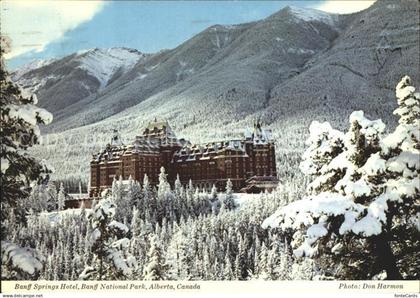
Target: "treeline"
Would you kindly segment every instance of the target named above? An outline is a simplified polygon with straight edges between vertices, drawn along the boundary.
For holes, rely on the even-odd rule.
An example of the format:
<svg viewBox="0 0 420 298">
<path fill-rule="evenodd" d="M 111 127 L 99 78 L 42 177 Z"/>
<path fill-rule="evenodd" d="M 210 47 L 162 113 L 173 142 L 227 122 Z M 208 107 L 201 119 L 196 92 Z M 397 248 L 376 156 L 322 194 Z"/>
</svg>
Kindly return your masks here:
<svg viewBox="0 0 420 298">
<path fill-rule="evenodd" d="M 261 222 L 284 202 L 286 194 L 281 188 L 271 194 L 263 194 L 239 205 L 229 183 L 224 193 L 217 193 L 215 188 L 209 193 L 197 190 L 190 185 L 183 188 L 178 179 L 173 190 L 170 186 L 162 169 L 158 188 L 151 188 L 146 177 L 142 184 L 132 180 L 127 183 L 116 179 L 110 192 L 102 194 L 105 198 L 95 204 L 92 209 L 70 210 L 29 215 L 27 226 L 16 227 L 11 241 L 19 243 L 22 247 L 35 247 L 45 259 L 44 267 L 39 273 L 38 278 L 50 280 L 105 279 L 138 279 L 201 280 L 292 279 L 311 279 L 316 273 L 312 261 L 294 262 L 291 251 L 278 234 L 261 228 Z M 102 268 L 108 268 L 98 275 L 100 260 Z M 104 217 L 99 217 L 94 214 L 108 214 Z"/>
</svg>

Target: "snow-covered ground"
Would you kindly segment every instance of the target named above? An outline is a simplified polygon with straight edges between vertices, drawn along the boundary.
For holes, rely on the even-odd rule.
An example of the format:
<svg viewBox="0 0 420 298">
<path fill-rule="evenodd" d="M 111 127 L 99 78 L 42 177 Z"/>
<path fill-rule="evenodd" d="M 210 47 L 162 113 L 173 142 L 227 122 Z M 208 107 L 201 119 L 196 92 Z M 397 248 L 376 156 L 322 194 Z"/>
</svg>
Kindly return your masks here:
<svg viewBox="0 0 420 298">
<path fill-rule="evenodd" d="M 234 193 L 234 199 L 235 203 L 239 208 L 242 207 L 256 199 L 260 197 L 263 194 L 258 194 L 240 193 Z"/>
<path fill-rule="evenodd" d="M 45 219 L 52 225 L 59 223 L 62 219 L 68 216 L 76 215 L 80 215 L 82 209 L 68 209 L 60 211 L 44 212 L 39 214 L 40 219 Z M 236 193 L 234 193 L 234 200 L 238 210 L 261 196 L 261 194 Z M 219 200 L 223 200 L 224 193 L 218 195 Z M 88 211 L 89 209 L 85 209 Z"/>
<path fill-rule="evenodd" d="M 80 213 L 82 209 L 65 209 L 67 210 L 48 212 L 43 212 L 39 214 L 40 219 L 44 219 L 48 222 L 53 226 L 58 223 L 64 218 L 68 216 L 76 215 L 80 215 Z"/>
<path fill-rule="evenodd" d="M 300 20 L 309 22 L 310 21 L 316 21 L 325 23 L 332 26 L 334 25 L 337 19 L 337 15 L 335 14 L 328 13 L 318 10 L 314 9 L 297 7 L 293 6 L 290 6 L 290 10 L 293 15 Z"/>
</svg>

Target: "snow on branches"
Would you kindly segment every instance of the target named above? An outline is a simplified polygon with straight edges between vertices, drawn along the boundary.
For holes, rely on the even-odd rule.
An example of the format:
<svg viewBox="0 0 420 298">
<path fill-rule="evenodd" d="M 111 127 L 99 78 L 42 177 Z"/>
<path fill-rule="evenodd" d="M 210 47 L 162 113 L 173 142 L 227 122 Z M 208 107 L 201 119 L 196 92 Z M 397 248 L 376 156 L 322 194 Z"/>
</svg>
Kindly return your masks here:
<svg viewBox="0 0 420 298">
<path fill-rule="evenodd" d="M 148 262 L 144 269 L 143 275 L 145 280 L 163 280 L 167 279 L 166 273 L 168 269 L 168 267 L 165 262 L 164 256 L 162 250 L 161 245 L 156 235 L 152 235 L 150 241 L 150 248 L 147 256 L 148 258 Z"/>
<path fill-rule="evenodd" d="M 44 259 L 37 251 L 31 248 L 23 248 L 19 246 L 8 241 L 1 241 L 2 269 L 2 279 L 30 279 L 37 278 L 40 271 L 43 267 L 42 263 Z"/>
<path fill-rule="evenodd" d="M 39 124 L 49 124 L 52 120 L 52 115 L 45 110 L 36 106 L 37 100 L 35 95 L 29 95 L 22 91 L 21 88 L 10 80 L 8 72 L 2 66 L 0 69 L 0 101 L 1 105 L 0 118 L 1 133 L 0 136 L 1 151 L 0 155 L 1 163 L 1 170 L 0 174 L 2 187 L 1 190 L 2 206 L 1 210 L 2 222 L 6 219 L 8 210 L 15 207 L 18 220 L 23 221 L 25 212 L 22 201 L 29 196 L 30 188 L 30 183 L 43 177 L 44 174 L 49 172 L 44 162 L 37 160 L 30 155 L 26 149 L 38 143 L 40 134 Z M 1 48 L 1 65 L 4 66 L 3 55 L 5 52 L 4 48 Z M 8 228 L 3 226 L 4 229 Z"/>
<path fill-rule="evenodd" d="M 264 221 L 263 227 L 277 227 L 286 232 L 290 232 L 295 255 L 313 257 L 328 253 L 337 255 L 337 245 L 349 237 L 367 240 L 365 247 L 382 247 L 371 253 L 379 260 L 386 259 L 381 266 L 387 273 L 389 278 L 400 278 L 389 242 L 396 239 L 407 240 L 414 245 L 418 245 L 415 239 L 418 234 L 420 207 L 419 197 L 420 185 L 419 103 L 420 96 L 410 84 L 410 77 L 404 77 L 397 87 L 396 93 L 399 106 L 395 114 L 400 116 L 399 125 L 394 132 L 384 137 L 385 125 L 381 120 L 372 121 L 366 118 L 362 111 L 353 112 L 350 117 L 350 129 L 345 135 L 332 129 L 329 124 L 314 122 L 310 128 L 311 134 L 307 143 L 310 147 L 304 152 L 301 170 L 314 178 L 309 185 L 307 196 L 280 209 Z"/>
<path fill-rule="evenodd" d="M 94 255 L 93 265 L 85 267 L 84 271 L 80 275 L 80 279 L 95 279 L 95 280 L 128 278 L 131 275 L 136 264 L 135 258 L 127 251 L 130 243 L 129 239 L 123 237 L 128 233 L 128 226 L 114 220 L 115 212 L 115 205 L 107 197 L 95 205 L 89 217 L 90 222 L 93 230 L 90 236 L 91 244 L 91 249 Z"/>
</svg>

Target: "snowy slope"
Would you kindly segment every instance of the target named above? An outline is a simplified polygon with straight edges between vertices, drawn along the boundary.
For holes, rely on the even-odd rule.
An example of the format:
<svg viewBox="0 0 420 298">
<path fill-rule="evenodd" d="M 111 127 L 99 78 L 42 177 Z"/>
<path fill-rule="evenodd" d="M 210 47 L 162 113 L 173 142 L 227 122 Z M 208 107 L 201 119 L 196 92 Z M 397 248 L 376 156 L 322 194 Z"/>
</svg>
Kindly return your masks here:
<svg viewBox="0 0 420 298">
<path fill-rule="evenodd" d="M 314 9 L 297 7 L 293 6 L 289 6 L 290 13 L 295 16 L 298 20 L 306 22 L 321 22 L 327 24 L 331 26 L 335 26 L 337 24 L 338 20 L 338 15 L 336 14 L 327 13 L 319 10 Z"/>
<path fill-rule="evenodd" d="M 122 48 L 111 48 L 107 49 L 91 49 L 77 53 L 80 55 L 80 64 L 79 68 L 86 70 L 91 75 L 98 79 L 100 83 L 100 88 L 104 88 L 115 73 L 117 71 L 121 69 L 124 73 L 125 72 L 132 68 L 139 60 L 145 56 L 145 55 L 133 50 Z"/>
<path fill-rule="evenodd" d="M 46 59 L 44 60 L 35 60 L 18 68 L 17 70 L 13 72 L 12 77 L 13 81 L 17 81 L 21 78 L 26 74 L 33 70 L 38 69 L 42 67 L 51 63 L 57 59 Z"/>
<path fill-rule="evenodd" d="M 43 146 L 34 149 L 37 155 L 48 159 L 58 171 L 57 177 L 77 176 L 88 177 L 90 155 L 106 145 L 113 129 L 119 129 L 124 140 L 129 141 L 151 120 L 156 117 L 168 119 L 177 135 L 198 142 L 236 137 L 258 117 L 273 131 L 273 137 L 279 140 L 277 147 L 277 162 L 280 175 L 289 175 L 291 168 L 298 164 L 311 120 L 330 121 L 337 129 L 347 125 L 348 117 L 353 110 L 364 110 L 367 117 L 374 119 L 381 118 L 392 126 L 395 120 L 392 114 L 396 104 L 394 89 L 403 74 L 409 74 L 415 82 L 419 80 L 417 58 L 419 50 L 419 28 L 416 20 L 418 1 L 390 1 L 379 1 L 365 11 L 347 16 L 337 16 L 338 22 L 332 27 L 327 23 L 312 20 L 323 18 L 304 15 L 310 22 L 304 20 L 297 22 L 292 8 L 284 9 L 266 19 L 253 23 L 230 27 L 212 26 L 175 49 L 161 52 L 144 58 L 130 70 L 111 82 L 102 90 L 55 112 L 53 124 Z"/>
<path fill-rule="evenodd" d="M 63 221 L 65 218 L 73 216 L 80 216 L 81 212 L 82 209 L 66 209 L 68 210 L 57 211 L 47 212 L 43 212 L 39 214 L 39 219 L 41 220 L 45 220 L 49 225 L 53 226 Z M 88 214 L 90 209 L 86 209 L 86 214 Z"/>
<path fill-rule="evenodd" d="M 181 93 L 193 100 L 211 101 L 224 110 L 226 101 L 232 104 L 232 112 L 240 116 L 249 114 L 249 111 L 259 110 L 265 106 L 271 88 L 278 83 L 285 81 L 301 72 L 306 62 L 315 55 L 328 48 L 337 36 L 339 31 L 337 26 L 331 26 L 323 22 L 296 22 L 296 15 L 288 7 L 267 18 L 257 22 L 232 26 L 215 25 L 210 27 L 174 49 L 163 52 L 141 61 L 130 71 L 115 80 L 104 89 L 69 106 L 55 114 L 55 122 L 48 130 L 61 130 L 99 121 L 157 96 L 160 106 L 165 105 Z M 177 103 L 182 104 L 183 100 L 176 99 Z"/>
<path fill-rule="evenodd" d="M 18 83 L 23 89 L 37 94 L 40 101 L 40 105 L 55 113 L 60 110 L 64 109 L 68 106 L 102 90 L 108 84 L 112 81 L 130 70 L 135 66 L 137 62 L 148 56 L 133 49 L 121 48 L 99 49 L 95 48 L 78 52 L 60 59 L 39 60 L 24 66 L 18 69 L 12 73 L 12 79 Z"/>
</svg>

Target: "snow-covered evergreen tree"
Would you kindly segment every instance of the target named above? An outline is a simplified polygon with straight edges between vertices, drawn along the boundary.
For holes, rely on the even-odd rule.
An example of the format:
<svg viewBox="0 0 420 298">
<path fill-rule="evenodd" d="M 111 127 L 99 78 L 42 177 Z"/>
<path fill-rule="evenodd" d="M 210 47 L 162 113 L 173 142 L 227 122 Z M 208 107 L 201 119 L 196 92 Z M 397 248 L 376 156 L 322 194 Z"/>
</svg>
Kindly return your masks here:
<svg viewBox="0 0 420 298">
<path fill-rule="evenodd" d="M 117 204 L 122 200 L 123 196 L 123 183 L 122 176 L 117 177 L 115 176 L 113 180 L 112 187 L 112 199 L 115 204 Z"/>
<path fill-rule="evenodd" d="M 191 243 L 186 234 L 181 227 L 175 226 L 175 230 L 167 251 L 167 256 L 166 258 L 169 269 L 168 274 L 171 279 L 187 280 L 191 279 L 192 262 L 194 259 L 191 250 Z"/>
<path fill-rule="evenodd" d="M 155 210 L 157 207 L 157 203 L 156 198 L 153 194 L 153 192 L 147 174 L 145 174 L 143 179 L 142 192 L 142 197 L 144 209 L 141 209 L 145 212 L 147 212 L 147 210 Z"/>
<path fill-rule="evenodd" d="M 231 210 L 235 208 L 235 204 L 233 196 L 233 185 L 230 179 L 228 179 L 226 185 L 225 195 L 223 196 L 223 200 L 221 206 L 222 209 L 225 210 Z"/>
<path fill-rule="evenodd" d="M 285 241 L 283 248 L 283 251 L 279 253 L 277 246 L 277 243 L 274 243 L 269 255 L 269 260 L 271 264 L 276 265 L 277 265 L 275 269 L 275 276 L 280 280 L 291 280 L 292 278 L 291 271 L 292 273 L 292 268 L 293 260 L 290 252 L 289 251 L 287 242 Z"/>
<path fill-rule="evenodd" d="M 225 263 L 224 267 L 223 276 L 224 280 L 233 280 L 235 279 L 235 275 L 234 274 L 232 265 L 229 254 L 227 253 L 225 256 L 224 265 Z"/>
<path fill-rule="evenodd" d="M 158 239 L 156 235 L 152 235 L 150 242 L 150 248 L 147 256 L 148 260 L 147 264 L 145 267 L 143 275 L 145 280 L 167 280 L 167 274 L 168 266 L 166 265 L 164 257 L 161 246 Z"/>
<path fill-rule="evenodd" d="M 419 139 L 419 95 L 411 85 L 410 78 L 404 77 L 397 87 L 398 108 L 394 113 L 400 116 L 399 125 L 394 132 L 384 137 L 385 126 L 380 120 L 372 121 L 366 119 L 361 111 L 352 113 L 350 117 L 350 129 L 344 137 L 344 146 L 341 153 L 336 148 L 336 142 L 326 144 L 320 155 L 317 150 L 307 150 L 302 168 L 308 170 L 308 174 L 316 176 L 310 185 L 309 196 L 283 207 L 265 221 L 264 226 L 278 227 L 292 237 L 292 245 L 296 256 L 316 257 L 322 266 L 338 278 L 368 279 L 384 271 L 388 279 L 402 279 L 401 271 L 406 269 L 399 266 L 396 251 L 402 242 L 407 244 L 406 251 L 419 247 L 418 233 L 419 229 L 418 219 L 419 209 L 417 202 L 419 195 L 420 150 Z M 315 165 L 307 163 L 307 159 L 319 162 Z M 310 138 L 317 138 L 318 132 L 310 131 L 316 134 Z M 405 272 L 406 277 L 413 273 Z"/>
<path fill-rule="evenodd" d="M 1 108 L 0 123 L 1 129 L 0 136 L 1 152 L 0 150 L 1 167 L 0 175 L 1 183 L 1 220 L 2 224 L 1 233 L 1 240 L 7 239 L 8 227 L 3 224 L 6 222 L 7 215 L 10 210 L 14 209 L 16 219 L 20 222 L 24 222 L 26 209 L 24 202 L 28 197 L 31 189 L 30 184 L 34 181 L 39 181 L 49 171 L 43 162 L 37 160 L 29 154 L 27 149 L 39 142 L 40 134 L 39 124 L 49 124 L 52 120 L 52 115 L 45 110 L 36 106 L 37 102 L 36 96 L 28 94 L 11 81 L 5 67 L 3 56 L 9 48 L 7 39 L 1 36 L 0 63 L 0 98 Z"/>
<path fill-rule="evenodd" d="M 211 202 L 215 202 L 213 201 L 217 200 L 217 196 L 218 194 L 216 186 L 215 187 L 214 183 L 211 189 L 210 198 Z"/>
<path fill-rule="evenodd" d="M 246 241 L 242 238 L 244 237 L 240 236 L 239 241 L 238 248 L 238 252 L 236 257 L 234 266 L 235 274 L 236 279 L 241 280 L 246 280 L 248 275 L 247 256 L 247 246 Z"/>
<path fill-rule="evenodd" d="M 139 195 L 139 190 L 131 176 L 129 178 L 125 187 L 123 180 L 121 175 L 118 180 L 114 178 L 112 188 L 112 193 L 113 203 L 117 206 L 116 210 L 115 219 L 118 221 L 123 221 L 126 216 L 132 212 L 134 204 L 138 205 Z"/>
<path fill-rule="evenodd" d="M 304 259 L 300 259 L 292 264 L 291 269 L 290 276 L 292 280 L 312 280 L 314 277 L 314 260 L 307 258 L 302 258 Z"/>
<path fill-rule="evenodd" d="M 141 186 L 139 182 L 134 180 L 130 175 L 129 180 L 127 194 L 128 202 L 128 206 L 130 206 L 130 210 L 134 207 L 143 207 L 142 192 Z"/>
<path fill-rule="evenodd" d="M 301 172 L 311 176 L 313 180 L 309 185 L 308 192 L 315 194 L 324 191 L 330 191 L 335 184 L 342 176 L 342 172 L 338 169 L 326 166 L 343 151 L 344 145 L 344 134 L 332 128 L 328 122 L 321 123 L 314 121 L 309 128 L 310 134 L 306 142 L 308 146 L 302 157 L 303 160 L 300 165 Z"/>
<path fill-rule="evenodd" d="M 47 196 L 47 210 L 50 211 L 56 210 L 57 207 L 56 207 L 58 199 L 58 192 L 55 184 L 50 180 L 47 185 L 47 190 L 46 188 Z"/>
<path fill-rule="evenodd" d="M 177 196 L 181 196 L 182 194 L 182 186 L 179 175 L 177 175 L 174 185 L 174 189 L 175 193 Z"/>
<path fill-rule="evenodd" d="M 1 273 L 2 280 L 18 280 L 22 279 L 24 280 L 37 279 L 42 269 L 45 258 L 39 254 L 36 250 L 28 247 L 23 248 L 19 246 L 8 241 L 1 241 L 1 252 L 2 258 L 1 263 L 2 275 Z"/>
<path fill-rule="evenodd" d="M 419 235 L 420 229 L 420 206 L 419 202 L 420 192 L 420 102 L 420 93 L 415 90 L 409 77 L 405 76 L 396 87 L 396 94 L 398 102 L 398 107 L 393 113 L 399 117 L 399 124 L 395 130 L 383 139 L 381 156 L 385 162 L 385 171 L 381 173 L 385 185 L 383 194 L 377 199 L 384 208 L 385 217 L 382 232 L 378 237 L 374 247 L 382 251 L 382 257 L 377 261 L 385 263 L 387 273 L 397 277 L 401 272 L 403 278 L 420 279 L 420 273 L 415 268 L 420 268 L 420 239 Z M 394 261 L 399 264 L 398 268 L 399 272 L 392 273 L 395 265 Z M 378 268 L 379 273 L 381 268 Z"/>
<path fill-rule="evenodd" d="M 136 265 L 134 257 L 127 253 L 129 243 L 129 239 L 123 237 L 129 232 L 127 226 L 114 220 L 116 206 L 111 202 L 109 198 L 104 198 L 96 205 L 89 217 L 93 230 L 90 236 L 90 240 L 92 244 L 91 248 L 94 256 L 91 266 L 87 266 L 80 275 L 81 280 L 82 279 L 107 280 L 129 278 Z"/>
<path fill-rule="evenodd" d="M 167 200 L 166 199 L 167 194 L 171 191 L 170 188 L 170 186 L 167 180 L 167 175 L 164 167 L 161 167 L 160 170 L 159 178 L 158 191 L 158 196 L 159 200 L 163 201 Z"/>
<path fill-rule="evenodd" d="M 40 184 L 32 183 L 30 197 L 26 200 L 25 204 L 26 208 L 30 208 L 31 209 L 35 212 L 37 213 L 48 210 L 48 206 L 49 196 L 46 186 L 44 184 Z"/>
<path fill-rule="evenodd" d="M 63 183 L 61 183 L 60 186 L 59 191 L 57 197 L 57 207 L 59 211 L 64 210 L 65 204 L 65 192 Z"/>
<path fill-rule="evenodd" d="M 268 250 L 264 242 L 263 241 L 260 252 L 258 256 L 258 267 L 257 265 L 258 270 L 253 274 L 258 276 L 258 279 L 267 280 L 271 280 L 270 271 L 268 260 Z"/>
<path fill-rule="evenodd" d="M 278 267 L 280 262 L 279 259 L 279 255 L 276 249 L 274 248 L 272 248 L 272 249 L 268 251 L 267 268 L 267 280 L 276 280 L 280 279 L 279 277 L 278 270 L 279 272 Z"/>
<path fill-rule="evenodd" d="M 25 217 L 28 207 L 25 203 L 31 191 L 31 183 L 46 180 L 45 174 L 50 172 L 43 162 L 37 160 L 28 153 L 28 149 L 39 142 L 40 130 L 38 124 L 49 124 L 52 120 L 52 115 L 45 110 L 36 106 L 37 102 L 36 96 L 28 94 L 11 81 L 9 75 L 5 69 L 3 55 L 10 49 L 8 40 L 0 35 L 0 103 L 1 107 L 0 118 L 0 144 L 1 148 L 0 153 L 1 164 L 0 168 L 1 226 L 2 279 L 29 279 L 36 278 L 42 268 L 43 257 L 36 251 L 30 248 L 23 248 L 16 244 L 5 240 L 11 238 L 15 241 L 22 240 L 15 236 L 16 232 L 9 229 L 18 224 L 25 225 Z M 12 216 L 9 215 L 12 209 Z"/>
</svg>

